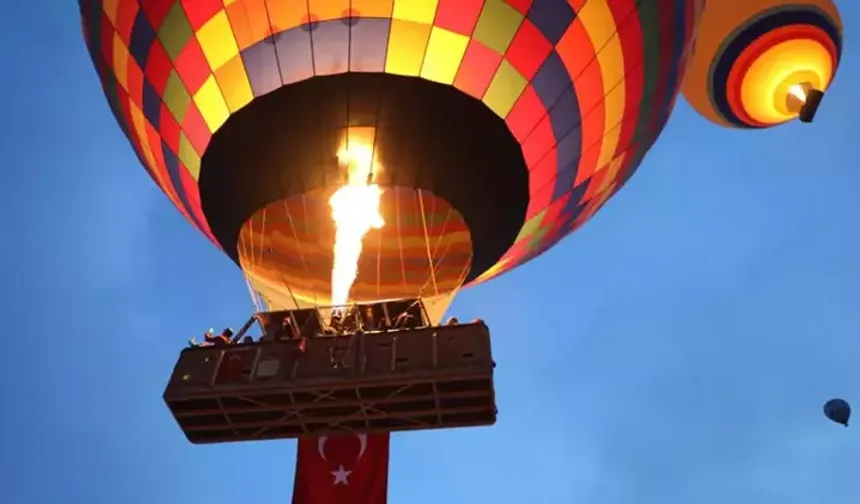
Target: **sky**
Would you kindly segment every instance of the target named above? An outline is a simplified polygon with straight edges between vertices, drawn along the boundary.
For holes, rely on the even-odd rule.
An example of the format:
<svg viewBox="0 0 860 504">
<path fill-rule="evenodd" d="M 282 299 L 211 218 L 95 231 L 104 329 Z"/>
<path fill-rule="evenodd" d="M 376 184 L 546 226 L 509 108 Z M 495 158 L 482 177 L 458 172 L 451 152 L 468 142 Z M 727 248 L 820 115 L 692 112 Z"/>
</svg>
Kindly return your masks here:
<svg viewBox="0 0 860 504">
<path fill-rule="evenodd" d="M 395 434 L 392 439 L 389 503 L 683 504 L 852 502 L 860 492 L 860 433 L 825 421 L 820 406 L 831 396 L 860 402 L 860 197 L 860 165 L 855 157 L 860 69 L 852 33 L 860 23 L 860 4 L 838 0 L 847 31 L 842 67 L 813 125 L 792 124 L 765 131 L 729 131 L 704 121 L 681 100 L 669 124 L 632 181 L 586 226 L 538 259 L 494 281 L 461 293 L 449 312 L 462 318 L 483 317 L 491 328 L 497 367 L 498 423 L 494 427 Z M 287 503 L 291 495 L 296 443 L 287 441 L 201 446 L 189 445 L 160 398 L 179 350 L 204 327 L 241 323 L 253 309 L 239 270 L 187 224 L 144 173 L 109 112 L 80 35 L 76 2 L 32 1 L 5 4 L 0 21 L 0 95 L 5 98 L 0 121 L 0 218 L 7 233 L 0 248 L 0 318 L 4 326 L 5 363 L 0 370 L 0 489 L 9 504 Z"/>
</svg>

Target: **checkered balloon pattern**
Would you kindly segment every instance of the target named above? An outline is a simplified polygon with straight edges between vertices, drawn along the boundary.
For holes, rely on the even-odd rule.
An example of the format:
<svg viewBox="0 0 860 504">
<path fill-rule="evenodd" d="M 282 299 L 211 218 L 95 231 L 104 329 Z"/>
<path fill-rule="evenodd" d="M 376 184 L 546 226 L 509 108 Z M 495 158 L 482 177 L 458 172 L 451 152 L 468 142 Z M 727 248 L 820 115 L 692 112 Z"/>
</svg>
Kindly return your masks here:
<svg viewBox="0 0 860 504">
<path fill-rule="evenodd" d="M 217 244 L 202 209 L 198 187 L 201 159 L 213 134 L 234 114 L 256 98 L 288 85 L 319 76 L 359 71 L 418 77 L 450 86 L 478 99 L 503 120 L 521 145 L 529 173 L 530 200 L 525 221 L 515 243 L 499 261 L 475 280 L 486 280 L 536 257 L 587 221 L 633 174 L 670 117 L 687 64 L 690 44 L 705 1 L 692 0 L 79 0 L 87 45 L 114 115 L 151 177 L 191 223 Z"/>
</svg>

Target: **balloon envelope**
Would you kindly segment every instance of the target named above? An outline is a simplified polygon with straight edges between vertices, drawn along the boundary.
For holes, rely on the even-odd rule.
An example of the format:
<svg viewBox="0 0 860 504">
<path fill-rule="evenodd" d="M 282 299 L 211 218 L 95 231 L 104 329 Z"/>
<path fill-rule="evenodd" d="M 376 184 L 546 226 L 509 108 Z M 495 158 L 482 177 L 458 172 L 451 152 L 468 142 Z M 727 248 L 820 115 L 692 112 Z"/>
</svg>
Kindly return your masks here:
<svg viewBox="0 0 860 504">
<path fill-rule="evenodd" d="M 847 426 L 851 413 L 850 405 L 842 399 L 831 399 L 825 403 L 823 409 L 826 416 L 834 422 Z"/>
<path fill-rule="evenodd" d="M 113 113 L 148 173 L 183 215 L 245 271 L 252 285 L 270 307 L 290 307 L 298 303 L 329 304 L 335 231 L 328 199 L 345 181 L 337 152 L 348 143 L 372 147 L 375 181 L 385 188 L 380 206 L 386 225 L 366 236 L 350 298 L 355 301 L 452 295 L 461 287 L 486 281 L 539 256 L 593 216 L 637 170 L 672 112 L 704 0 L 594 2 L 439 0 L 330 0 L 315 2 L 276 0 L 79 0 L 85 39 Z"/>
</svg>

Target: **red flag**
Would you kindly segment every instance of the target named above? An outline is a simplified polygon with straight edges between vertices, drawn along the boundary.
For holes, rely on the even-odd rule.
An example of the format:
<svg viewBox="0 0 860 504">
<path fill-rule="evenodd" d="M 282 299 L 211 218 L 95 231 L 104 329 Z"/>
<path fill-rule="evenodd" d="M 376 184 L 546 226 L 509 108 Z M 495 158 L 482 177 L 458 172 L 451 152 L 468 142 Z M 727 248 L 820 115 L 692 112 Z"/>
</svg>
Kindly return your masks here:
<svg viewBox="0 0 860 504">
<path fill-rule="evenodd" d="M 293 498 L 293 504 L 387 504 L 387 490 L 389 447 L 390 434 L 366 434 L 314 437 L 304 437 L 299 439 Z"/>
</svg>

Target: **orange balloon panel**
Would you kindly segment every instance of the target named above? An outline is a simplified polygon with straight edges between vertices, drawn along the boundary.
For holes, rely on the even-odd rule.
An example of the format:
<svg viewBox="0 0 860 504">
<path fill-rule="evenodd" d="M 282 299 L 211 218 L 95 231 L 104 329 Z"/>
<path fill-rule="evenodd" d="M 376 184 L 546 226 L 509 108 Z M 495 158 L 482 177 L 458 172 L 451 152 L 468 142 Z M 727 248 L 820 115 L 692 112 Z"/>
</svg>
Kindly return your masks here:
<svg viewBox="0 0 860 504">
<path fill-rule="evenodd" d="M 350 292 L 351 299 L 358 302 L 373 300 L 436 295 L 454 291 L 462 285 L 471 266 L 472 254 L 471 236 L 462 216 L 447 202 L 427 191 L 393 186 L 382 193 L 381 212 L 386 224 L 380 230 L 371 230 L 363 241 L 363 252 L 359 262 L 357 279 Z M 253 215 L 242 228 L 239 239 L 240 264 L 248 274 L 254 286 L 272 306 L 293 306 L 295 299 L 324 305 L 329 303 L 335 232 L 329 199 L 338 187 L 332 186 L 271 203 Z"/>
<path fill-rule="evenodd" d="M 799 107 L 790 106 L 792 89 L 809 86 L 824 91 L 830 84 L 839 62 L 842 46 L 842 25 L 837 9 L 830 0 L 804 0 L 787 3 L 783 0 L 710 0 L 707 5 L 696 32 L 695 47 L 682 88 L 685 98 L 701 115 L 721 125 L 744 128 L 760 128 L 781 124 L 797 117 Z"/>
</svg>

